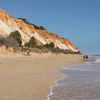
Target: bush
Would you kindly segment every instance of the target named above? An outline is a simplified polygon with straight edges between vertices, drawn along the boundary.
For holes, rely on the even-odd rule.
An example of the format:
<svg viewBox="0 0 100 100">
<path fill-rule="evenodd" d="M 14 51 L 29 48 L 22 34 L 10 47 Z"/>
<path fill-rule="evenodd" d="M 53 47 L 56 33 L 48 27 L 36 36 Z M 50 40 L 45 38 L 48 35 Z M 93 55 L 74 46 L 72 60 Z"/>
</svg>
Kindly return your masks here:
<svg viewBox="0 0 100 100">
<path fill-rule="evenodd" d="M 46 44 L 42 46 L 45 47 L 49 49 L 53 49 L 55 46 L 55 45 L 52 41 L 50 44 Z"/>
<path fill-rule="evenodd" d="M 11 37 L 6 37 L 3 44 L 8 48 L 9 47 L 19 47 L 20 46 L 18 42 L 15 38 Z"/>
<path fill-rule="evenodd" d="M 30 24 L 25 18 L 17 18 L 24 21 L 25 23 Z"/>
<path fill-rule="evenodd" d="M 42 26 L 38 26 L 29 22 L 24 18 L 17 18 L 21 20 L 22 20 L 27 24 L 33 25 L 35 29 L 42 30 L 47 30 Z"/>
<path fill-rule="evenodd" d="M 8 37 L 10 36 L 7 37 L 3 38 L 5 37 L 0 37 L 0 46 L 4 45 L 8 48 L 9 47 L 19 47 L 20 46 L 18 42 L 19 41 L 15 41 L 17 40 L 12 37 Z"/>
<path fill-rule="evenodd" d="M 52 42 L 48 45 L 52 48 L 56 47 L 54 46 L 56 45 Z"/>
<path fill-rule="evenodd" d="M 12 41 L 12 37 L 14 41 L 15 38 L 15 40 L 19 45 L 20 47 L 22 45 L 22 41 L 20 33 L 17 31 L 13 31 L 15 32 L 11 32 L 9 36 L 9 40 L 10 38 Z"/>
<path fill-rule="evenodd" d="M 25 44 L 25 47 L 29 47 L 32 48 L 36 46 L 37 42 L 35 38 L 33 37 L 32 36 L 29 42 Z"/>
<path fill-rule="evenodd" d="M 0 37 L 0 45 L 1 47 L 4 43 L 5 39 L 4 37 Z"/>
<path fill-rule="evenodd" d="M 39 29 L 42 30 L 46 30 L 43 26 L 39 26 Z"/>
</svg>

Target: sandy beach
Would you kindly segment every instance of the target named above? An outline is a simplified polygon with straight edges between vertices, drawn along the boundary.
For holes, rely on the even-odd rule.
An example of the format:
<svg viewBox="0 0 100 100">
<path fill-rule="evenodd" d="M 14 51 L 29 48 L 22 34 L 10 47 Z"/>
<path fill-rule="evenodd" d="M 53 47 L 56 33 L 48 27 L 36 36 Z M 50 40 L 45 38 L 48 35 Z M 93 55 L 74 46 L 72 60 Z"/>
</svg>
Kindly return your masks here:
<svg viewBox="0 0 100 100">
<path fill-rule="evenodd" d="M 50 86 L 51 86 L 54 84 L 55 80 L 59 79 L 61 76 L 55 71 L 63 66 L 69 64 L 73 64 L 82 63 L 82 59 L 81 56 L 77 55 L 53 55 L 51 56 L 46 56 L 28 57 L 22 56 L 24 57 L 0 57 L 0 100 L 46 100 L 46 96 L 47 96 L 50 90 Z"/>
</svg>

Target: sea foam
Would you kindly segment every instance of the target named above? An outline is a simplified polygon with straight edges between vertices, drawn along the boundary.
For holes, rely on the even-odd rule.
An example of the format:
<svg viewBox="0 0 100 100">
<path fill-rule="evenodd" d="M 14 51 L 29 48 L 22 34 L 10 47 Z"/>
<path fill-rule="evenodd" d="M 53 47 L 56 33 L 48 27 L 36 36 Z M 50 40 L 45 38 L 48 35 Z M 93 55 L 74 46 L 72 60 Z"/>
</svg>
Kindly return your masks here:
<svg viewBox="0 0 100 100">
<path fill-rule="evenodd" d="M 100 56 L 97 57 L 95 62 L 100 62 Z"/>
</svg>

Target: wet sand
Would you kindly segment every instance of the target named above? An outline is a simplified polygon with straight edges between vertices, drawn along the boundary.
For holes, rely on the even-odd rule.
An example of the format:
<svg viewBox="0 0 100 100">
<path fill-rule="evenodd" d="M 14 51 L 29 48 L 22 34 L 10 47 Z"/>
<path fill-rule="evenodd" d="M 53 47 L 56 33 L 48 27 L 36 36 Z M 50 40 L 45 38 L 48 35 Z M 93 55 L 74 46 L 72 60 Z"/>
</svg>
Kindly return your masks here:
<svg viewBox="0 0 100 100">
<path fill-rule="evenodd" d="M 82 59 L 81 56 L 75 55 L 61 55 L 63 56 L 57 55 L 59 56 L 52 56 L 28 57 L 1 57 L 0 60 L 0 100 L 46 100 L 46 97 L 50 91 L 50 86 L 52 86 L 53 85 L 55 80 L 59 79 L 61 76 L 55 71 L 62 66 L 62 67 L 68 64 L 71 64 L 82 63 Z"/>
<path fill-rule="evenodd" d="M 48 100 L 100 100 L 100 62 L 96 62 L 92 63 L 72 65 L 70 67 L 70 65 L 66 67 L 61 69 L 62 70 L 58 71 L 64 75 L 62 80 L 57 80 L 55 86 L 53 87 L 51 93 L 54 95 L 50 95 Z"/>
</svg>

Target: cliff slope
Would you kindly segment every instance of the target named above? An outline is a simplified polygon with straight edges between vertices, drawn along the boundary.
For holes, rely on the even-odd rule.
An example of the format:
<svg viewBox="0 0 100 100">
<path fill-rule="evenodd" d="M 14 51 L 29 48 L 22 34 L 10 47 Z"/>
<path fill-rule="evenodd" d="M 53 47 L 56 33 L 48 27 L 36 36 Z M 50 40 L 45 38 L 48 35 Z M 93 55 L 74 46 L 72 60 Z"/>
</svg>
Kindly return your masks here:
<svg viewBox="0 0 100 100">
<path fill-rule="evenodd" d="M 54 46 L 64 50 L 67 50 L 75 52 L 79 52 L 79 50 L 74 47 L 72 43 L 72 42 L 67 39 L 63 38 L 61 38 L 55 34 L 53 33 L 49 33 L 45 28 L 40 26 L 40 27 L 33 24 L 29 23 L 24 20 L 20 18 L 17 18 L 13 17 L 5 11 L 4 10 L 0 10 L 0 35 L 1 37 L 5 37 L 9 36 L 10 33 L 14 31 L 19 31 L 21 35 L 22 39 L 22 45 L 23 45 L 28 42 L 30 41 L 31 37 L 33 37 L 43 45 L 48 44 L 50 44 L 52 42 L 56 45 Z"/>
</svg>

